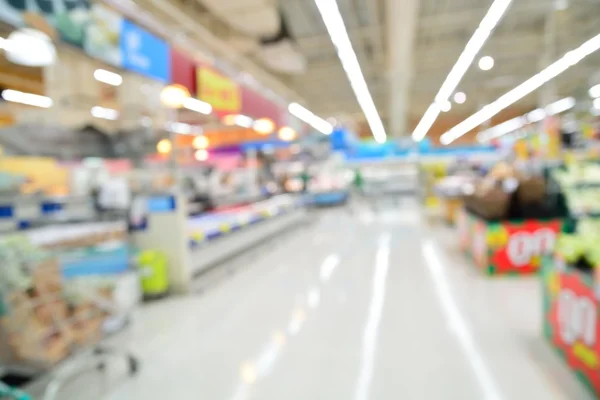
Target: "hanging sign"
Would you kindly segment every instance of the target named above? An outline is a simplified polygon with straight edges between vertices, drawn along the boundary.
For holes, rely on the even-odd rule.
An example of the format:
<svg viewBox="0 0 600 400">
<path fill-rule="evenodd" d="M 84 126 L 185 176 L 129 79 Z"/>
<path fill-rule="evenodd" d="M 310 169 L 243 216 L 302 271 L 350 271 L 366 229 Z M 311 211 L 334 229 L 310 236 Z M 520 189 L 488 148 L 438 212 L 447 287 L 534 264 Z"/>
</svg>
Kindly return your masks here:
<svg viewBox="0 0 600 400">
<path fill-rule="evenodd" d="M 233 114 L 241 112 L 241 93 L 240 88 L 237 83 L 232 80 L 205 67 L 197 68 L 197 81 L 198 99 L 210 103 L 216 113 Z"/>
</svg>

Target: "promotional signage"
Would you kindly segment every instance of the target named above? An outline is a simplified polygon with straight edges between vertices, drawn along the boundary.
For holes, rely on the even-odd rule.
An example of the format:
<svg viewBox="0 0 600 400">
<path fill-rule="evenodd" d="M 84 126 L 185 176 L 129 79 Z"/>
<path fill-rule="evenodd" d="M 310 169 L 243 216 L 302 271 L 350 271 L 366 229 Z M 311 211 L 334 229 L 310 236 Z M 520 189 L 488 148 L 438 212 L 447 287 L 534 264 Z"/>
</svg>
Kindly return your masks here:
<svg viewBox="0 0 600 400">
<path fill-rule="evenodd" d="M 591 277 L 568 266 L 561 270 L 556 267 L 564 262 L 558 257 L 544 266 L 543 272 L 544 304 L 544 327 L 545 335 L 569 366 L 586 385 L 598 395 L 600 391 L 600 344 L 598 340 L 600 329 L 598 314 L 598 302 L 594 293 L 594 284 Z"/>
<path fill-rule="evenodd" d="M 198 99 L 206 102 L 212 105 L 214 111 L 218 113 L 227 114 L 239 113 L 241 110 L 242 102 L 240 88 L 234 81 L 216 72 L 209 68 L 202 67 L 197 70 L 197 81 Z"/>
<path fill-rule="evenodd" d="M 536 273 L 540 269 L 542 257 L 552 253 L 559 233 L 562 231 L 563 221 L 559 219 L 546 221 L 534 220 L 488 222 L 464 211 L 460 215 L 458 224 L 460 231 L 459 239 L 461 243 L 461 247 L 473 260 L 476 266 L 491 275 L 500 274 L 515 274 L 520 275 Z"/>
<path fill-rule="evenodd" d="M 88 15 L 89 17 L 85 29 L 85 34 L 83 42 L 83 47 L 86 53 L 91 56 L 114 66 L 122 66 L 121 36 L 124 23 L 124 18 L 116 12 L 99 3 L 94 3 L 91 8 Z"/>
<path fill-rule="evenodd" d="M 124 68 L 163 82 L 168 82 L 171 76 L 170 65 L 170 51 L 167 43 L 131 22 L 124 19 L 121 35 L 122 66 Z"/>
<path fill-rule="evenodd" d="M 31 26 L 42 31 L 47 33 L 51 36 L 59 36 L 62 40 L 82 47 L 85 35 L 85 29 L 87 21 L 87 15 L 90 8 L 90 0 L 85 0 L 0 0 L 0 20 L 15 26 Z"/>
</svg>

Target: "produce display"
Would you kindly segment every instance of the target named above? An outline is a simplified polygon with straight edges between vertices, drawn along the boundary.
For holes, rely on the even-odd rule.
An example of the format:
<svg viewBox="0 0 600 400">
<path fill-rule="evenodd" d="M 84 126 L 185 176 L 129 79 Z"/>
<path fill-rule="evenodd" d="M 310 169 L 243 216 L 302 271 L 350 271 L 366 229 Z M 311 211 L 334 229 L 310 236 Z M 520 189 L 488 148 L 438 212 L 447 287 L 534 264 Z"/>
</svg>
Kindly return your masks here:
<svg viewBox="0 0 600 400">
<path fill-rule="evenodd" d="M 559 184 L 565 197 L 569 209 L 572 215 L 577 216 L 600 214 L 600 176 L 600 164 L 582 162 L 573 164 L 567 167 L 554 169 L 551 174 L 553 179 Z"/>
<path fill-rule="evenodd" d="M 474 183 L 472 194 L 464 196 L 465 209 L 458 216 L 458 225 L 461 247 L 472 259 L 478 268 L 489 275 L 506 274 L 520 275 L 537 273 L 541 266 L 541 261 L 544 256 L 552 254 L 559 235 L 565 229 L 568 212 L 560 190 L 554 190 L 543 175 L 528 174 L 513 165 L 501 162 L 495 165 L 485 177 Z"/>
</svg>

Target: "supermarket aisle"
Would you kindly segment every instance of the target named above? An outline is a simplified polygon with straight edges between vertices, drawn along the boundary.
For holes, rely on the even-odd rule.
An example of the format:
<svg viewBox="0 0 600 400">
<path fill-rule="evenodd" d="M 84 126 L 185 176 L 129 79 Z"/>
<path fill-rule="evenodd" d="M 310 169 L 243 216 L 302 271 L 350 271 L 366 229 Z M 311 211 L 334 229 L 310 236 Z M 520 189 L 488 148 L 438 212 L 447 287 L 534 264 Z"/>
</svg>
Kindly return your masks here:
<svg viewBox="0 0 600 400">
<path fill-rule="evenodd" d="M 450 400 L 586 399 L 585 395 L 550 353 L 539 334 L 539 292 L 535 281 L 490 281 L 481 278 L 445 245 L 449 238 L 440 229 L 432 230 L 415 209 L 402 211 L 362 212 L 351 216 L 346 210 L 323 211 L 316 224 L 281 237 L 240 263 L 247 264 L 236 274 L 200 295 L 153 304 L 143 310 L 134 331 L 134 348 L 144 362 L 140 376 L 119 384 L 106 398 L 110 400 L 199 399 L 224 400 L 336 399 L 375 400 L 397 399 Z"/>
</svg>

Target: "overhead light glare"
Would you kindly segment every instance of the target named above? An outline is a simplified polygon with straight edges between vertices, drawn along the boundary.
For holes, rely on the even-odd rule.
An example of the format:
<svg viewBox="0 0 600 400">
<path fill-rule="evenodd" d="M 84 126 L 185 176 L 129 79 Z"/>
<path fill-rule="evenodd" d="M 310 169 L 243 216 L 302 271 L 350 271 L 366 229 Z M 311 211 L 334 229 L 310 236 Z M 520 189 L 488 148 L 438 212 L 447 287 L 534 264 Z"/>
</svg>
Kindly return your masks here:
<svg viewBox="0 0 600 400">
<path fill-rule="evenodd" d="M 600 110 L 600 98 L 598 98 L 593 101 L 593 107 L 598 110 Z"/>
<path fill-rule="evenodd" d="M 463 92 L 458 92 L 454 94 L 454 99 L 455 103 L 459 104 L 463 104 L 465 103 L 467 98 L 465 93 Z"/>
<path fill-rule="evenodd" d="M 443 112 L 448 112 L 451 110 L 452 106 L 450 101 L 445 101 L 440 104 L 440 110 Z"/>
<path fill-rule="evenodd" d="M 198 161 L 204 161 L 208 160 L 209 156 L 209 154 L 207 150 L 203 149 L 198 149 L 194 154 L 195 159 Z"/>
<path fill-rule="evenodd" d="M 480 142 L 485 142 L 515 131 L 531 123 L 535 123 L 541 121 L 548 116 L 559 114 L 568 110 L 574 107 L 576 103 L 575 99 L 572 97 L 567 97 L 550 104 L 543 108 L 539 108 L 523 115 L 504 122 L 481 132 L 477 136 L 477 140 Z M 450 136 L 445 139 L 452 141 Z"/>
<path fill-rule="evenodd" d="M 594 52 L 600 48 L 600 34 L 597 34 L 577 48 L 569 52 L 559 59 L 535 75 L 513 89 L 503 95 L 495 101 L 485 106 L 480 110 L 457 125 L 444 134 L 448 138 L 450 142 L 465 134 L 499 113 L 506 108 L 535 90 L 573 66 L 573 60 L 581 60 Z"/>
<path fill-rule="evenodd" d="M 48 108 L 52 107 L 53 103 L 52 99 L 48 97 L 19 91 L 10 89 L 2 91 L 2 96 L 6 101 L 28 105 L 33 106 L 44 108 Z"/>
<path fill-rule="evenodd" d="M 589 90 L 589 94 L 591 98 L 599 98 L 600 96 L 600 84 L 594 86 Z"/>
<path fill-rule="evenodd" d="M 321 15 L 330 37 L 335 47 L 342 66 L 345 71 L 356 98 L 364 114 L 375 140 L 380 143 L 385 142 L 387 136 L 382 122 L 369 90 L 350 40 L 342 17 L 337 4 L 336 0 L 314 0 Z"/>
<path fill-rule="evenodd" d="M 333 125 L 325 120 L 319 117 L 301 105 L 297 103 L 290 103 L 288 107 L 288 111 L 293 115 L 306 123 L 316 130 L 326 135 L 330 135 L 333 131 Z"/>
<path fill-rule="evenodd" d="M 117 120 L 119 117 L 119 112 L 116 110 L 99 106 L 96 106 L 91 109 L 91 113 L 94 117 L 102 119 L 111 120 Z"/>
<path fill-rule="evenodd" d="M 122 76 L 116 73 L 102 69 L 97 69 L 94 73 L 94 77 L 97 81 L 113 86 L 120 86 L 123 82 Z"/>
<path fill-rule="evenodd" d="M 183 107 L 191 111 L 197 112 L 202 114 L 209 115 L 212 111 L 212 107 L 209 103 L 190 97 L 188 97 L 183 100 Z"/>
<path fill-rule="evenodd" d="M 490 56 L 484 56 L 479 60 L 478 65 L 481 70 L 486 71 L 491 70 L 494 66 L 495 62 L 493 58 Z"/>
<path fill-rule="evenodd" d="M 513 0 L 495 0 L 489 9 L 471 38 L 467 44 L 437 93 L 435 100 L 429 107 L 417 125 L 412 136 L 415 141 L 419 141 L 424 138 L 439 115 L 440 110 L 436 103 L 446 101 L 455 90 L 468 69 L 490 35 L 491 33 L 507 10 Z"/>
</svg>

